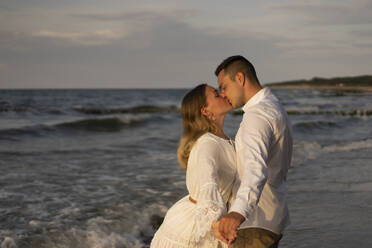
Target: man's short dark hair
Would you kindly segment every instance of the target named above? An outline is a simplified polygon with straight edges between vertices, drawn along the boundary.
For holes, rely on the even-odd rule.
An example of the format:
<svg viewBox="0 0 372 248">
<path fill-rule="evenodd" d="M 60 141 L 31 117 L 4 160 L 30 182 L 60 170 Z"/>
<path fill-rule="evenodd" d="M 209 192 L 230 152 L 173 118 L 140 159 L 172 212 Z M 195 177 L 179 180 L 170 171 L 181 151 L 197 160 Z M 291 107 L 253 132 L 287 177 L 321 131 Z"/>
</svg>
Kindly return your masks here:
<svg viewBox="0 0 372 248">
<path fill-rule="evenodd" d="M 231 56 L 227 58 L 217 67 L 215 71 L 215 75 L 218 76 L 218 75 L 222 70 L 229 75 L 231 80 L 235 80 L 235 75 L 239 72 L 241 72 L 248 78 L 252 81 L 258 83 L 256 84 L 260 84 L 256 74 L 255 68 L 254 67 L 247 59 L 240 55 L 234 55 L 236 56 Z"/>
</svg>

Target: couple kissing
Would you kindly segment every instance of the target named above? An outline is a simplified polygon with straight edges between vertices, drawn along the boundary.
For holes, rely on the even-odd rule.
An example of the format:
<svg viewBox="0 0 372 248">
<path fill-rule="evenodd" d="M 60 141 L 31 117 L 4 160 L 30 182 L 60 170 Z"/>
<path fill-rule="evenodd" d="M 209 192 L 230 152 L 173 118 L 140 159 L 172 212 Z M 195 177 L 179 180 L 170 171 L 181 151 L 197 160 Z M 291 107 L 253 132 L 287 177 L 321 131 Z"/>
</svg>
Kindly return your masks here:
<svg viewBox="0 0 372 248">
<path fill-rule="evenodd" d="M 215 73 L 220 91 L 206 84 L 198 85 L 184 96 L 181 106 L 183 129 L 177 153 L 179 163 L 186 172 L 186 184 L 189 194 L 174 204 L 168 211 L 162 224 L 155 234 L 150 247 L 155 248 L 198 247 L 239 247 L 246 248 L 277 247 L 285 229 L 290 223 L 286 197 L 286 179 L 292 156 L 292 134 L 290 122 L 284 109 L 277 98 L 269 88 L 262 87 L 257 77 L 254 66 L 242 55 L 227 57 L 217 68 Z M 229 111 L 241 107 L 244 113 L 234 141 L 224 133 L 223 128 L 225 116 Z"/>
</svg>

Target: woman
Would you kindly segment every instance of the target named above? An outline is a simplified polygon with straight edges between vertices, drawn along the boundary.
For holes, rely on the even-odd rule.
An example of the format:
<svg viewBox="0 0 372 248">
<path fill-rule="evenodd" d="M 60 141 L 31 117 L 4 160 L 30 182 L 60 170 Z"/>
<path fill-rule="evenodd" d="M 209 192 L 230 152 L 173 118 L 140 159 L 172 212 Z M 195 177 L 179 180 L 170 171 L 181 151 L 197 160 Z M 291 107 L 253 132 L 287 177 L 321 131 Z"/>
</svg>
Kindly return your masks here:
<svg viewBox="0 0 372 248">
<path fill-rule="evenodd" d="M 219 230 L 215 223 L 227 210 L 227 205 L 230 199 L 236 171 L 236 162 L 234 144 L 222 131 L 225 116 L 232 108 L 228 101 L 219 95 L 217 90 L 203 83 L 187 93 L 183 100 L 181 109 L 184 129 L 178 150 L 178 159 L 180 164 L 186 171 L 186 183 L 189 194 L 173 205 L 168 211 L 162 224 L 151 242 L 151 248 L 208 247 L 228 247 L 213 235 L 212 229 Z"/>
</svg>

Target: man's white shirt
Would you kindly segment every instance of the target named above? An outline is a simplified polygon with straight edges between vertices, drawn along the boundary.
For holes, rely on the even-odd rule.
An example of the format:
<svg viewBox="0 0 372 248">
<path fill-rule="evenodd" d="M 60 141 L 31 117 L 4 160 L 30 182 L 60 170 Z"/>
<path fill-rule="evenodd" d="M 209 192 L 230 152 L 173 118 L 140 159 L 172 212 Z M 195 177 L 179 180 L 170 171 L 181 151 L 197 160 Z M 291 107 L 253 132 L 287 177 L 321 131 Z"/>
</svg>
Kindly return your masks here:
<svg viewBox="0 0 372 248">
<path fill-rule="evenodd" d="M 250 99 L 243 107 L 244 115 L 235 139 L 235 143 L 237 155 L 237 176 L 233 193 L 235 199 L 229 211 L 239 212 L 247 219 L 239 228 L 242 229 L 249 227 L 257 227 L 266 229 L 278 234 L 281 234 L 290 223 L 286 197 L 286 177 L 290 165 L 292 154 L 292 135 L 291 126 L 287 115 L 280 103 L 278 99 L 274 96 L 269 88 L 263 88 Z"/>
</svg>

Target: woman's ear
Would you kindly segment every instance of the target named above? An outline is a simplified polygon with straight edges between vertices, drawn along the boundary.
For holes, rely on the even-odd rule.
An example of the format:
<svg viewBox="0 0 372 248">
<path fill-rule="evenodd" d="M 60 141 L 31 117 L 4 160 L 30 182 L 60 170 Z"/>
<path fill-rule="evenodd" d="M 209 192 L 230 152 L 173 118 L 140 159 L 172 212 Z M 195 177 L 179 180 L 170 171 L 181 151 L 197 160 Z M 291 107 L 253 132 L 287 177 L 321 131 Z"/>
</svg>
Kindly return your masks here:
<svg viewBox="0 0 372 248">
<path fill-rule="evenodd" d="M 208 118 L 208 112 L 204 106 L 202 109 L 201 107 L 201 114 Z"/>
</svg>

